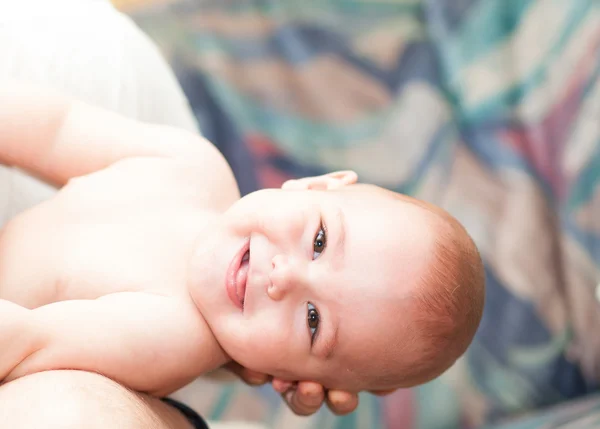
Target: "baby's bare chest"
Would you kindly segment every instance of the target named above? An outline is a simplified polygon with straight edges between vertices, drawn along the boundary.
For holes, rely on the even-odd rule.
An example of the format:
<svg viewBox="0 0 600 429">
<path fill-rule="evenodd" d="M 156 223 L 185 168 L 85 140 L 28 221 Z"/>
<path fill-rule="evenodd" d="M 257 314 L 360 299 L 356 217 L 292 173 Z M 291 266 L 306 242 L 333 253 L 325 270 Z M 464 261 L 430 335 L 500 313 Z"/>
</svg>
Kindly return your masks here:
<svg viewBox="0 0 600 429">
<path fill-rule="evenodd" d="M 130 291 L 151 291 L 168 293 L 178 291 L 185 287 L 189 245 L 181 236 L 178 230 L 166 224 L 172 220 L 164 218 L 164 222 L 140 217 L 136 223 L 133 217 L 130 222 L 72 224 L 66 225 L 60 232 L 49 237 L 46 245 L 49 252 L 53 248 L 58 250 L 58 255 L 55 259 L 54 277 L 56 288 L 59 293 L 58 299 L 89 299 L 115 292 Z"/>
<path fill-rule="evenodd" d="M 2 246 L 3 252 L 0 276 L 0 297 L 31 307 L 54 301 L 72 299 L 91 299 L 115 292 L 144 290 L 168 294 L 184 289 L 186 285 L 189 258 L 197 238 L 194 233 L 201 228 L 202 212 L 193 196 L 178 192 L 172 182 L 149 181 L 137 176 L 126 182 L 118 175 L 105 174 L 77 181 L 61 190 L 54 198 L 21 215 L 10 224 Z"/>
</svg>

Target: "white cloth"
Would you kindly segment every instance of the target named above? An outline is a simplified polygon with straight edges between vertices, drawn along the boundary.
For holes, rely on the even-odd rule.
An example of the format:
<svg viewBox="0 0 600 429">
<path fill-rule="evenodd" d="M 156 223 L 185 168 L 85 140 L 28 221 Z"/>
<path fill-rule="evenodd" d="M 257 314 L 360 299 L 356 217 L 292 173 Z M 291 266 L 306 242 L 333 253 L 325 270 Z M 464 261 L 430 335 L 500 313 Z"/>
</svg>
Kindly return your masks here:
<svg viewBox="0 0 600 429">
<path fill-rule="evenodd" d="M 106 0 L 0 0 L 0 78 L 17 78 L 51 86 L 86 102 L 147 122 L 167 124 L 197 131 L 197 125 L 188 103 L 168 64 L 156 47 L 149 39 L 129 18 L 118 11 Z M 0 227 L 11 217 L 51 196 L 56 190 L 18 170 L 0 165 Z"/>
</svg>

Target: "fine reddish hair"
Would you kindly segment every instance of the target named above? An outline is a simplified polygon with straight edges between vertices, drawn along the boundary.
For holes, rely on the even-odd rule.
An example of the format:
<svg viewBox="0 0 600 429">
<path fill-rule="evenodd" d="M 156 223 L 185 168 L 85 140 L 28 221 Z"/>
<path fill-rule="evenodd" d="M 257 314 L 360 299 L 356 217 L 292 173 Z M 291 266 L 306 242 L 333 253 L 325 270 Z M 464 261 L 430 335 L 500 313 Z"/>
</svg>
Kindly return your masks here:
<svg viewBox="0 0 600 429">
<path fill-rule="evenodd" d="M 485 297 L 485 273 L 479 251 L 464 227 L 452 216 L 440 208 L 422 201 L 379 188 L 383 192 L 402 203 L 414 205 L 422 209 L 433 229 L 434 240 L 428 266 L 414 290 L 410 292 L 398 313 L 411 320 L 409 332 L 403 339 L 389 339 L 396 344 L 402 343 L 402 347 L 392 347 L 381 357 L 389 363 L 378 368 L 378 372 L 364 371 L 361 378 L 367 390 L 385 390 L 418 385 L 434 379 L 450 368 L 469 346 L 477 330 L 482 316 Z M 400 356 L 409 354 L 416 357 L 411 363 Z"/>
</svg>

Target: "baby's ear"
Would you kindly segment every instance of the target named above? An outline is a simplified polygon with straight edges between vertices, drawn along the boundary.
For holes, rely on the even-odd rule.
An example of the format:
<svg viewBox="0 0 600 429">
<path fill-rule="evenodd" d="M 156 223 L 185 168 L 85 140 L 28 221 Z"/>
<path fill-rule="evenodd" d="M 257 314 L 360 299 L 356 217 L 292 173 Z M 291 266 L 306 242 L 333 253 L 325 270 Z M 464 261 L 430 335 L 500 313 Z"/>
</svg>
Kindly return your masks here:
<svg viewBox="0 0 600 429">
<path fill-rule="evenodd" d="M 282 189 L 289 190 L 330 190 L 353 184 L 357 182 L 357 174 L 353 171 L 348 170 L 344 171 L 338 171 L 319 176 L 308 177 L 304 178 L 286 181 L 282 186 Z"/>
</svg>

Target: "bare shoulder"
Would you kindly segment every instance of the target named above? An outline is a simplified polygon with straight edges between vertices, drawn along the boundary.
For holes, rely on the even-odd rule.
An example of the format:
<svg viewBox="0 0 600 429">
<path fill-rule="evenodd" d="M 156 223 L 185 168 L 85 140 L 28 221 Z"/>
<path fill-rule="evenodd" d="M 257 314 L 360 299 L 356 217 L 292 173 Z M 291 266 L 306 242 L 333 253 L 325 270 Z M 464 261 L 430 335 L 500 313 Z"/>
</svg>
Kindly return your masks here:
<svg viewBox="0 0 600 429">
<path fill-rule="evenodd" d="M 68 193 L 78 188 L 84 188 L 87 196 L 93 189 L 96 197 L 103 192 L 110 192 L 113 199 L 134 194 L 138 197 L 161 198 L 202 208 L 213 209 L 225 209 L 240 197 L 239 189 L 232 171 L 221 153 L 211 143 L 199 141 L 193 148 L 190 144 L 188 150 L 180 151 L 174 156 L 146 156 L 125 158 L 100 171 L 70 180 L 62 191 Z"/>
<path fill-rule="evenodd" d="M 238 186 L 231 168 L 222 153 L 209 141 L 200 135 L 168 126 L 152 125 L 146 127 L 146 133 L 152 133 L 153 140 L 163 143 L 168 142 L 172 149 L 163 151 L 165 155 L 164 159 L 170 160 L 172 178 L 183 186 L 187 185 L 212 190 L 217 195 L 224 195 L 226 199 L 232 198 L 236 199 L 240 198 Z"/>
</svg>

